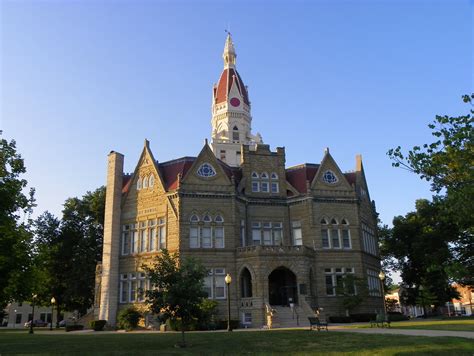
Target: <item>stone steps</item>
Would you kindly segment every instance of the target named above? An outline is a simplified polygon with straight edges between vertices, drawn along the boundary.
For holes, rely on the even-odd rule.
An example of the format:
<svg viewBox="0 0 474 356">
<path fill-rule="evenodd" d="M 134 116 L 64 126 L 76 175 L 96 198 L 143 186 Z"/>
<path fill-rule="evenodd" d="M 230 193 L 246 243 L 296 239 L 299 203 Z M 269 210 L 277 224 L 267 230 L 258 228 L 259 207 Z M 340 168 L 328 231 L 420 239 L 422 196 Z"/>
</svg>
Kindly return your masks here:
<svg viewBox="0 0 474 356">
<path fill-rule="evenodd" d="M 298 327 L 309 326 L 309 322 L 306 315 L 301 307 L 295 306 L 294 312 L 288 307 L 276 306 L 272 306 L 273 309 L 276 310 L 276 314 L 274 317 L 273 328 L 283 328 Z"/>
</svg>

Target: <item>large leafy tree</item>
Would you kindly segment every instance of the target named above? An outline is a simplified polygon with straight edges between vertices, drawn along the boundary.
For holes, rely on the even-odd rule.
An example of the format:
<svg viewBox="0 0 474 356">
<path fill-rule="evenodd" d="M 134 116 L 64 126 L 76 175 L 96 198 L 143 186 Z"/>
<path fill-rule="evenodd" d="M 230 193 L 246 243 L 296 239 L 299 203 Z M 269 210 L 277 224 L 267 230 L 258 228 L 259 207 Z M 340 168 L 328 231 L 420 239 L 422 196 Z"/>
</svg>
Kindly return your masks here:
<svg viewBox="0 0 474 356">
<path fill-rule="evenodd" d="M 390 262 L 391 267 L 400 271 L 405 287 L 414 289 L 414 293 L 410 300 L 411 304 L 418 295 L 418 287 L 423 285 L 427 291 L 436 297 L 436 305 L 440 305 L 458 295 L 450 285 L 449 270 L 456 261 L 456 255 L 450 247 L 451 241 L 456 240 L 459 233 L 459 226 L 448 217 L 442 215 L 442 205 L 426 200 L 418 200 L 416 204 L 416 211 L 402 216 L 395 217 L 393 221 L 393 228 L 383 235 L 381 251 Z"/>
<path fill-rule="evenodd" d="M 181 346 L 185 347 L 185 330 L 192 320 L 200 315 L 201 311 L 200 306 L 206 294 L 203 285 L 203 281 L 207 273 L 205 267 L 197 261 L 191 258 L 180 259 L 178 253 L 170 254 L 166 249 L 161 254 L 157 256 L 152 266 L 144 266 L 153 288 L 146 292 L 146 301 L 150 306 L 153 313 L 160 314 L 166 319 L 177 319 L 181 320 L 181 325 L 182 337 Z"/>
<path fill-rule="evenodd" d="M 472 107 L 467 114 L 455 117 L 447 116 L 436 116 L 435 120 L 429 126 L 435 139 L 434 142 L 414 147 L 405 154 L 400 147 L 389 150 L 388 154 L 393 161 L 392 165 L 406 169 L 418 175 L 431 183 L 432 190 L 436 195 L 433 200 L 439 207 L 439 217 L 447 217 L 459 226 L 457 236 L 446 236 L 457 263 L 450 264 L 449 272 L 453 279 L 465 285 L 474 286 L 474 218 L 474 152 L 473 109 L 474 94 L 463 96 L 463 101 Z"/>
<path fill-rule="evenodd" d="M 31 296 L 33 277 L 31 259 L 31 249 L 32 235 L 29 228 L 30 215 L 34 206 L 34 189 L 30 189 L 26 194 L 27 182 L 23 177 L 26 171 L 23 159 L 17 151 L 15 141 L 2 138 L 2 131 L 0 131 L 0 309 L 13 299 L 20 300 L 26 300 Z"/>
<path fill-rule="evenodd" d="M 68 198 L 64 205 L 63 216 L 61 220 L 46 212 L 35 221 L 36 248 L 37 252 L 35 262 L 44 282 L 39 293 L 39 298 L 44 304 L 48 304 L 52 296 L 57 300 L 58 314 L 61 309 L 70 310 L 78 310 L 83 314 L 93 303 L 95 279 L 95 269 L 97 262 L 101 260 L 103 233 L 103 225 L 105 201 L 105 188 L 102 187 L 93 192 L 88 192 L 81 198 Z"/>
</svg>

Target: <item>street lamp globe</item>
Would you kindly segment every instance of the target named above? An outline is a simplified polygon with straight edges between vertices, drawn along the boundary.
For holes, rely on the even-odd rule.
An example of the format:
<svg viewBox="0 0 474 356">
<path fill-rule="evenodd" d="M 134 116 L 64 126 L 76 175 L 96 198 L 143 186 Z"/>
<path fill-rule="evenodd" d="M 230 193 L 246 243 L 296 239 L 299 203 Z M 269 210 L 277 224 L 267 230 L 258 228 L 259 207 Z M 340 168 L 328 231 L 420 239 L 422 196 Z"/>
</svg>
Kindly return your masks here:
<svg viewBox="0 0 474 356">
<path fill-rule="evenodd" d="M 51 299 L 51 304 L 55 304 L 56 302 L 56 300 L 53 296 Z"/>
<path fill-rule="evenodd" d="M 231 274 L 227 274 L 225 278 L 225 283 L 228 285 L 231 283 L 232 279 L 230 275 Z"/>
</svg>

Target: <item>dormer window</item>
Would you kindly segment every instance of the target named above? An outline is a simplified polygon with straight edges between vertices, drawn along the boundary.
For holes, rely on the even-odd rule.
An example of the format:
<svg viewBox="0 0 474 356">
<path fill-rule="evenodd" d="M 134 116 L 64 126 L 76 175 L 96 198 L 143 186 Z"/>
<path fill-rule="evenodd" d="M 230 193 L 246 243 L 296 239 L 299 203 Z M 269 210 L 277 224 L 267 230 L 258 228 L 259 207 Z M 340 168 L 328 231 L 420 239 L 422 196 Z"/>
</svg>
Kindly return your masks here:
<svg viewBox="0 0 474 356">
<path fill-rule="evenodd" d="M 217 174 L 213 166 L 208 163 L 204 163 L 198 168 L 197 173 L 197 175 L 206 178 L 215 176 Z"/>
</svg>

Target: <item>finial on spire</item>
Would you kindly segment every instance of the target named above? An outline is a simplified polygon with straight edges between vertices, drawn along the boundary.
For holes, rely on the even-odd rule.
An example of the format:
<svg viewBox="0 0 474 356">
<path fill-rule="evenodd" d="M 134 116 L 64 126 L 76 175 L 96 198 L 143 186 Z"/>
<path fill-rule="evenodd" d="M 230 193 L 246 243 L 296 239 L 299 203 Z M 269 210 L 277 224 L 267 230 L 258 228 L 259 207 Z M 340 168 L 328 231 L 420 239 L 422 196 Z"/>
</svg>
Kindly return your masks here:
<svg viewBox="0 0 474 356">
<path fill-rule="evenodd" d="M 225 31 L 227 34 L 223 55 L 224 63 L 224 68 L 234 67 L 236 62 L 236 56 L 235 49 L 233 44 L 232 37 L 231 33 L 226 29 Z"/>
</svg>

